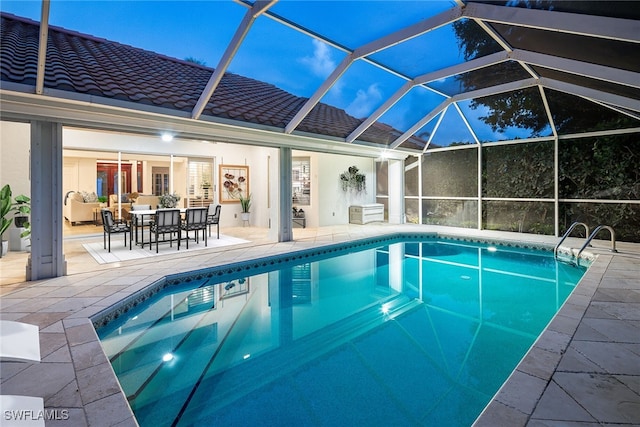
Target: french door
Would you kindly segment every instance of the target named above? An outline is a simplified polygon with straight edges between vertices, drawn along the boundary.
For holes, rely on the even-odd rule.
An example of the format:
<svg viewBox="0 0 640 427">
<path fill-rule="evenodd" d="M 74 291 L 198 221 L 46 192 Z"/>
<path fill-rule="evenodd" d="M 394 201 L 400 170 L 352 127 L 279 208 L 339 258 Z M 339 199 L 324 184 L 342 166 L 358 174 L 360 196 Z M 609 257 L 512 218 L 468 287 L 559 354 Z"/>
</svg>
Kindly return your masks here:
<svg viewBox="0 0 640 427">
<path fill-rule="evenodd" d="M 121 193 L 131 193 L 131 176 L 132 168 L 131 164 L 121 164 L 121 177 L 118 176 L 118 165 L 115 163 L 97 163 L 97 192 L 98 196 L 108 196 L 111 194 L 116 194 L 119 186 Z"/>
</svg>

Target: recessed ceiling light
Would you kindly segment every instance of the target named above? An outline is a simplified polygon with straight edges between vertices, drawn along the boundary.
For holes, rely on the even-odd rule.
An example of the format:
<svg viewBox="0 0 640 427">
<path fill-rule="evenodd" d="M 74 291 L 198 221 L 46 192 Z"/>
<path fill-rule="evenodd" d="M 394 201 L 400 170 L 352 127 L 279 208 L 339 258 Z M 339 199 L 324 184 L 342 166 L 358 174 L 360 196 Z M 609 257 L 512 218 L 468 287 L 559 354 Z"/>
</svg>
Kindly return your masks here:
<svg viewBox="0 0 640 427">
<path fill-rule="evenodd" d="M 171 142 L 173 139 L 173 135 L 169 134 L 171 133 L 163 133 L 161 137 L 163 142 Z"/>
</svg>

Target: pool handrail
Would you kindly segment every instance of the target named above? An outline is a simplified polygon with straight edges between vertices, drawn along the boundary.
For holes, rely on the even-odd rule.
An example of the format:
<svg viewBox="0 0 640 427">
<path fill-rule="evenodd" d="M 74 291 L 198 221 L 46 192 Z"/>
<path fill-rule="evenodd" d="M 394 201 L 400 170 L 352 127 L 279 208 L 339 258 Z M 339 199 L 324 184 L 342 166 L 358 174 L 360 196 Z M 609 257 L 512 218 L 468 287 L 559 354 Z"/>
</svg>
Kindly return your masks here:
<svg viewBox="0 0 640 427">
<path fill-rule="evenodd" d="M 596 227 L 580 250 L 579 250 L 575 258 L 579 258 L 581 253 L 589 244 L 593 238 L 597 235 L 600 230 L 605 229 L 609 231 L 611 236 L 611 243 L 612 245 L 610 251 L 615 253 L 619 252 L 616 249 L 615 230 L 610 226 L 604 225 L 600 225 Z"/>
<path fill-rule="evenodd" d="M 558 258 L 557 257 L 557 252 L 559 248 L 566 238 L 569 237 L 570 233 L 574 230 L 574 228 L 580 225 L 584 227 L 585 229 L 586 234 L 585 235 L 585 239 L 588 239 L 589 233 L 589 227 L 585 223 L 579 222 L 575 221 L 577 222 L 572 223 L 571 225 L 562 237 L 561 239 L 555 247 L 554 250 L 554 257 Z M 587 240 L 587 244 L 582 248 L 587 247 L 585 246 L 589 243 Z"/>
</svg>

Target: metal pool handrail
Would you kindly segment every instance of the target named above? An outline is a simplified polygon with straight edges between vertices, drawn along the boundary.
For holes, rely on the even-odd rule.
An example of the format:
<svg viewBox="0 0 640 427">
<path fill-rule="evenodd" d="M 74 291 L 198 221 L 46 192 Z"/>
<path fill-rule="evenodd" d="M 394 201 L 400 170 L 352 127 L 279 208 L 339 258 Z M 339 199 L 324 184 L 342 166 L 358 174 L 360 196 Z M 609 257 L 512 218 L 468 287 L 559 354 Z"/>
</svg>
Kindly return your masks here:
<svg viewBox="0 0 640 427">
<path fill-rule="evenodd" d="M 615 232 L 613 228 L 609 226 L 605 225 L 599 225 L 590 235 L 585 243 L 582 247 L 577 253 L 576 258 L 578 258 L 580 254 L 588 245 L 591 241 L 598 233 L 602 229 L 607 229 L 610 233 L 612 246 L 610 250 L 612 252 L 617 252 L 616 247 Z"/>
<path fill-rule="evenodd" d="M 589 237 L 589 228 L 585 223 L 579 222 L 574 222 L 565 233 L 562 237 L 558 244 L 555 246 L 554 251 L 554 257 L 558 258 L 557 257 L 557 252 L 559 247 L 570 234 L 574 229 L 577 226 L 582 225 L 585 229 L 586 235 L 585 233 L 585 238 L 586 240 L 588 235 Z M 590 239 L 589 239 L 583 248 L 589 243 Z"/>
</svg>

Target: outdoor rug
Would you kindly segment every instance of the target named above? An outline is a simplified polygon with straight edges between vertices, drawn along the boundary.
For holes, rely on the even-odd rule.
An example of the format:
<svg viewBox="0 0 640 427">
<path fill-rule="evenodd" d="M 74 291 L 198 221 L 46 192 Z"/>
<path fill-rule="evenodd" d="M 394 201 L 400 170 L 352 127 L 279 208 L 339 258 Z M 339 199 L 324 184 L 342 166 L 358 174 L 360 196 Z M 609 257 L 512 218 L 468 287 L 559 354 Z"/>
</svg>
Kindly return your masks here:
<svg viewBox="0 0 640 427">
<path fill-rule="evenodd" d="M 177 251 L 177 243 L 175 240 L 171 248 L 168 243 L 161 243 L 157 255 L 155 244 L 151 250 L 147 242 L 144 248 L 133 244 L 131 250 L 123 245 L 123 240 L 122 235 L 112 236 L 111 243 L 111 253 L 104 248 L 102 239 L 96 242 L 83 244 L 83 246 L 99 264 L 103 264 L 133 260 L 153 257 L 161 255 L 178 254 L 189 252 L 237 245 L 245 243 L 249 243 L 249 241 L 221 234 L 219 240 L 214 235 L 208 239 L 206 248 L 202 240 L 197 244 L 192 240 L 189 241 L 189 250 L 186 249 L 186 242 L 181 241 L 180 251 Z"/>
</svg>

